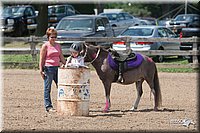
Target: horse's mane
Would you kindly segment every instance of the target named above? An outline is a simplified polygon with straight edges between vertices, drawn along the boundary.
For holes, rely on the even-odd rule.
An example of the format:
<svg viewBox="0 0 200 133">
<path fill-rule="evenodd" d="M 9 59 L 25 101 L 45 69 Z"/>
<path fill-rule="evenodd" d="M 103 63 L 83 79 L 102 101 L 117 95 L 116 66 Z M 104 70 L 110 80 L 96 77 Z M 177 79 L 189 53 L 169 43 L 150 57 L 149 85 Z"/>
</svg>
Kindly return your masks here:
<svg viewBox="0 0 200 133">
<path fill-rule="evenodd" d="M 85 44 L 90 47 L 96 48 L 100 49 L 99 48 L 104 51 L 107 52 L 109 52 L 110 47 L 109 49 L 107 46 L 95 45 L 88 43 Z"/>
</svg>

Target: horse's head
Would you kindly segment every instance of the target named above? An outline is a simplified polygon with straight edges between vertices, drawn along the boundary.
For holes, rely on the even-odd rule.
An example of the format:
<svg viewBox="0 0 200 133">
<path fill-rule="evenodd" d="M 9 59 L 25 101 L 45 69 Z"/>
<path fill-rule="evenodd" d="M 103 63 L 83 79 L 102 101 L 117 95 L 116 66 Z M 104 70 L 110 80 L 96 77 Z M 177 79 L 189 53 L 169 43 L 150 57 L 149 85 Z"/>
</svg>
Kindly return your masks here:
<svg viewBox="0 0 200 133">
<path fill-rule="evenodd" d="M 92 44 L 88 43 L 84 43 L 83 48 L 82 55 L 84 55 L 84 58 L 85 62 L 92 62 L 97 58 L 100 51 L 100 47 L 99 46 L 95 46 Z"/>
</svg>

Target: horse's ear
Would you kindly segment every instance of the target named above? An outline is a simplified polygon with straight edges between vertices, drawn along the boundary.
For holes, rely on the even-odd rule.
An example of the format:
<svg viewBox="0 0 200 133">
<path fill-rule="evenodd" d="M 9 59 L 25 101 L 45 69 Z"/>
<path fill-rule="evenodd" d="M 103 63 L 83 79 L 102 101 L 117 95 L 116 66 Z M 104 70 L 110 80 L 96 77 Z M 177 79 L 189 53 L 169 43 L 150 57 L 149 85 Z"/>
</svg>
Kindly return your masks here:
<svg viewBox="0 0 200 133">
<path fill-rule="evenodd" d="M 110 48 L 106 51 L 111 52 L 112 52 L 112 49 Z"/>
<path fill-rule="evenodd" d="M 88 43 L 84 42 L 83 45 L 83 50 L 84 50 L 90 45 Z"/>
<path fill-rule="evenodd" d="M 84 45 L 86 47 L 87 47 L 91 44 L 85 42 Z"/>
<path fill-rule="evenodd" d="M 108 52 L 117 52 L 115 49 L 111 48 L 110 49 L 109 47 Z"/>
</svg>

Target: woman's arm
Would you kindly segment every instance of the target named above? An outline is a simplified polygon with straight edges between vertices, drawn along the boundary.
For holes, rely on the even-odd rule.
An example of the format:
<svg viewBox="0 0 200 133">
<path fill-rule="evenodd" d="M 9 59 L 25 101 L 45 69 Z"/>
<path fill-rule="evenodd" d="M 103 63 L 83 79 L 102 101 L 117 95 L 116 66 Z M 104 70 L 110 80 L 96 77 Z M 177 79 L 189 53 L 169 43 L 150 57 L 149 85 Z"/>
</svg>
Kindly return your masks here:
<svg viewBox="0 0 200 133">
<path fill-rule="evenodd" d="M 60 48 L 61 54 L 60 55 L 60 59 L 61 61 L 65 66 L 66 62 L 66 61 L 63 55 L 63 54 L 60 44 L 58 44 Z"/>
<path fill-rule="evenodd" d="M 43 79 L 44 79 L 44 72 L 43 68 L 44 70 L 45 60 L 47 50 L 46 45 L 43 44 L 41 49 L 40 50 L 40 60 L 39 65 L 40 73 Z"/>
</svg>

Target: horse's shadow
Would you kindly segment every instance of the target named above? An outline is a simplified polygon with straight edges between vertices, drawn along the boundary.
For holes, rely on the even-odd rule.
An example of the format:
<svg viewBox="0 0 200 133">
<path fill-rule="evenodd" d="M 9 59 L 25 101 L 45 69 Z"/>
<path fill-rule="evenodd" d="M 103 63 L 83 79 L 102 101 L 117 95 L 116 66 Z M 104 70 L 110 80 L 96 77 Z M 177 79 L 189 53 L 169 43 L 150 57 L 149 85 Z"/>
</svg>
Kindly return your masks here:
<svg viewBox="0 0 200 133">
<path fill-rule="evenodd" d="M 89 112 L 91 112 L 89 116 L 91 117 L 104 116 L 110 116 L 117 117 L 121 117 L 126 114 L 122 111 L 120 110 L 111 110 L 107 112 L 103 112 L 102 110 L 89 110 Z M 94 114 L 91 114 L 92 113 Z"/>
<path fill-rule="evenodd" d="M 111 110 L 107 112 L 103 112 L 102 110 L 89 110 L 89 112 L 91 112 L 89 116 L 90 117 L 105 116 L 121 117 L 124 115 L 126 115 L 126 113 L 142 112 L 175 112 L 180 111 L 178 112 L 183 112 L 186 110 L 184 109 L 178 109 L 164 108 L 165 109 L 160 109 L 156 111 L 153 110 L 155 109 L 148 109 L 134 110 L 135 111 L 129 110 Z"/>
</svg>

